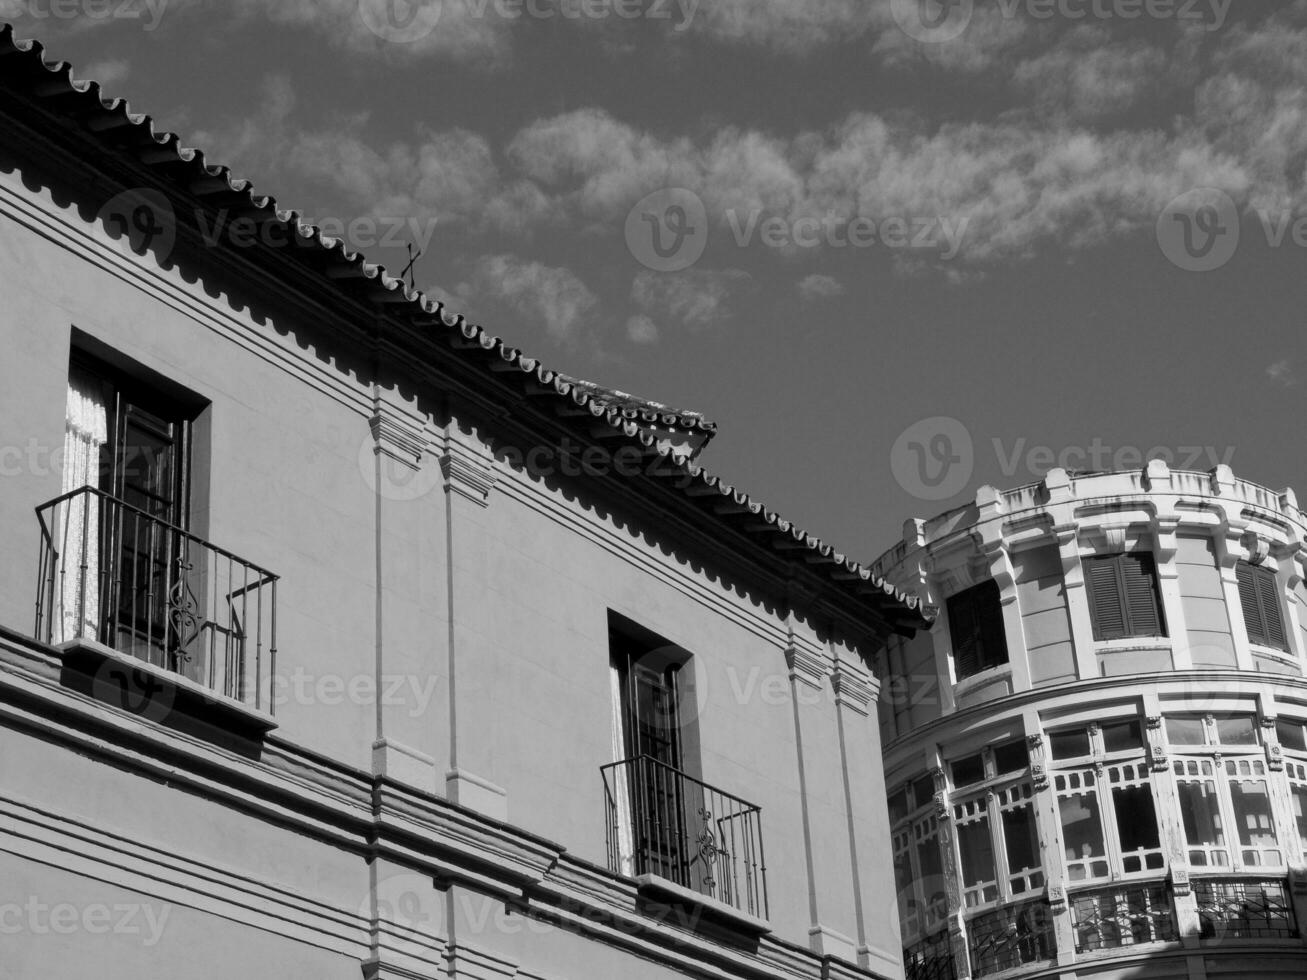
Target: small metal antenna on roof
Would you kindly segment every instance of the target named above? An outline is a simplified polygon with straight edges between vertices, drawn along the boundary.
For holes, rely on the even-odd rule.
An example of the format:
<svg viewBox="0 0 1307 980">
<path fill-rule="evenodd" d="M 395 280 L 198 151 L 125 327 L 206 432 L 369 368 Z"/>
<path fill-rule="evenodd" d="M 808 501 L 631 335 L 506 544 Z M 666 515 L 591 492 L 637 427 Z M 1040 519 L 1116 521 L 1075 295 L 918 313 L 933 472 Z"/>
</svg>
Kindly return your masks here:
<svg viewBox="0 0 1307 980">
<path fill-rule="evenodd" d="M 409 259 L 408 263 L 401 273 L 400 278 L 402 279 L 407 275 L 408 277 L 410 290 L 416 291 L 413 269 L 415 263 L 424 253 L 425 249 L 419 249 L 415 255 L 412 243 L 406 243 L 406 248 Z"/>
</svg>

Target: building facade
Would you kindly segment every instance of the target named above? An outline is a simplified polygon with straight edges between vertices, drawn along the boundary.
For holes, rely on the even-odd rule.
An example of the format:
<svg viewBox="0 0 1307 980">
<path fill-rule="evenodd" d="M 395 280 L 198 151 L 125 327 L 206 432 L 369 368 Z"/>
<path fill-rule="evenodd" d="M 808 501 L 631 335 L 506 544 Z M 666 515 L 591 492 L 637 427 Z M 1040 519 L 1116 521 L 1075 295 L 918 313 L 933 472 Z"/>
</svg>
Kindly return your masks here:
<svg viewBox="0 0 1307 980">
<path fill-rule="evenodd" d="M 701 469 L 695 458 L 714 428 L 701 418 L 557 375 L 373 266 L 74 74 L 4 26 L 0 36 L 0 453 L 0 976 L 371 978 L 900 978 L 897 914 L 886 896 L 891 854 L 871 660 L 890 635 L 923 625 L 913 600 Z"/>
<path fill-rule="evenodd" d="M 916 595 L 935 618 L 931 629 L 889 641 L 880 663 L 880 712 L 907 975 L 917 980 L 993 976 L 1108 978 L 1301 977 L 1307 972 L 1304 926 L 1307 909 L 1307 605 L 1303 547 L 1307 525 L 1291 490 L 1277 493 L 1235 477 L 1226 465 L 1207 473 L 1174 471 L 1154 460 L 1143 471 L 1075 474 L 1055 469 L 1039 484 L 1004 492 L 982 487 L 972 503 L 929 520 L 908 521 L 901 541 L 872 567 L 895 585 Z"/>
</svg>

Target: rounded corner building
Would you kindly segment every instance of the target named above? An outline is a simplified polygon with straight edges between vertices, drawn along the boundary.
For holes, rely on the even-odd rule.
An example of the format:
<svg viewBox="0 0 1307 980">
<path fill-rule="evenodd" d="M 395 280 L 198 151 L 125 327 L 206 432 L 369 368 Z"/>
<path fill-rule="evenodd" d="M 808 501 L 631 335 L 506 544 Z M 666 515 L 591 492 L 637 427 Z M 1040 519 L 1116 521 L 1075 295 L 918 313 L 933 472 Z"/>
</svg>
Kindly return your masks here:
<svg viewBox="0 0 1307 980">
<path fill-rule="evenodd" d="M 906 974 L 910 980 L 1003 976 L 1165 980 L 1242 977 L 1263 979 L 1307 977 L 1307 571 L 1307 522 L 1294 497 L 1236 478 L 1226 465 L 1205 473 L 1176 471 L 1155 460 L 1141 471 L 1077 473 L 1053 469 L 1042 482 L 1005 492 L 982 486 L 973 502 L 928 520 L 907 521 L 903 540 L 880 558 L 875 571 L 921 601 L 933 623 L 914 637 L 895 637 L 882 652 L 880 714 Z"/>
</svg>

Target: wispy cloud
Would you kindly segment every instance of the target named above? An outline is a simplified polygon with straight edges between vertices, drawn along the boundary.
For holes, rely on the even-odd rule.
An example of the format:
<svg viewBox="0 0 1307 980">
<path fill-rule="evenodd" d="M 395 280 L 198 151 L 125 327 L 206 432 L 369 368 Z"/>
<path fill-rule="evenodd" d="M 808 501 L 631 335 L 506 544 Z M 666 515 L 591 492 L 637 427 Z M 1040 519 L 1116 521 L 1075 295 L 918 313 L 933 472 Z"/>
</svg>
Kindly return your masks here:
<svg viewBox="0 0 1307 980">
<path fill-rule="evenodd" d="M 798 282 L 798 292 L 803 300 L 815 300 L 833 298 L 842 295 L 845 291 L 843 285 L 835 278 L 829 275 L 819 274 L 810 274 Z"/>
<path fill-rule="evenodd" d="M 1279 360 L 1266 367 L 1266 374 L 1272 383 L 1285 388 L 1296 387 L 1298 380 L 1292 363 L 1288 358 Z"/>
<path fill-rule="evenodd" d="M 639 314 L 629 317 L 626 326 L 627 337 L 631 342 L 642 345 L 650 345 L 658 342 L 659 336 L 659 331 L 652 318 L 644 314 Z"/>
<path fill-rule="evenodd" d="M 689 270 L 673 274 L 649 272 L 639 273 L 632 284 L 631 298 L 645 314 L 660 320 L 675 322 L 692 329 L 702 329 L 726 321 L 734 314 L 729 302 L 751 277 L 741 269 L 722 270 Z"/>
<path fill-rule="evenodd" d="M 539 322 L 550 337 L 562 343 L 576 342 L 591 324 L 593 315 L 599 304 L 598 298 L 575 274 L 566 268 L 549 266 L 509 254 L 483 256 L 478 260 L 471 282 L 471 290 L 478 300 L 483 297 L 502 303 L 527 320 Z"/>
</svg>

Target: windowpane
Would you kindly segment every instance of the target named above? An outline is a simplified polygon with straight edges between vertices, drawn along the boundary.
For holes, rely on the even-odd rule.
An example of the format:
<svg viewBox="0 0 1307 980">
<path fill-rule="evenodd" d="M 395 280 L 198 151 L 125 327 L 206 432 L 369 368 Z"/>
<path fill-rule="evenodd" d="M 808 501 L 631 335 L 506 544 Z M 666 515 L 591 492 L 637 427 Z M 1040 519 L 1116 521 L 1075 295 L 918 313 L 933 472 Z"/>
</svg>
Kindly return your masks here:
<svg viewBox="0 0 1307 980">
<path fill-rule="evenodd" d="M 1058 760 L 1086 756 L 1090 754 L 1090 739 L 1086 729 L 1080 728 L 1058 732 L 1050 733 L 1049 738 L 1052 758 Z"/>
<path fill-rule="evenodd" d="M 1122 851 L 1127 853 L 1142 850 L 1155 849 L 1161 847 L 1152 792 L 1149 786 L 1124 786 L 1113 789 L 1113 797 L 1118 833 Z"/>
<path fill-rule="evenodd" d="M 957 832 L 964 885 L 969 887 L 996 879 L 995 865 L 988 820 L 987 816 L 979 820 L 959 826 Z"/>
<path fill-rule="evenodd" d="M 1083 792 L 1062 796 L 1058 800 L 1069 878 L 1073 881 L 1106 875 L 1105 845 L 1097 795 L 1093 790 L 1087 790 Z"/>
<path fill-rule="evenodd" d="M 1036 868 L 1041 864 L 1033 811 L 1030 804 L 1003 811 L 1002 819 L 1009 872 L 1014 874 L 1025 869 Z"/>
<path fill-rule="evenodd" d="M 1277 721 L 1277 731 L 1280 744 L 1283 748 L 1295 751 L 1307 751 L 1307 737 L 1304 733 L 1304 726 L 1300 721 L 1281 719 Z"/>
<path fill-rule="evenodd" d="M 910 811 L 908 800 L 907 789 L 905 788 L 889 796 L 888 803 L 891 824 L 896 824 L 907 816 Z"/>
<path fill-rule="evenodd" d="M 983 781 L 985 777 L 982 755 L 976 755 L 952 762 L 951 769 L 954 787 L 960 787 Z"/>
<path fill-rule="evenodd" d="M 1110 752 L 1137 750 L 1142 747 L 1142 734 L 1139 720 L 1124 721 L 1104 724 L 1102 729 L 1105 751 Z"/>
<path fill-rule="evenodd" d="M 1303 847 L 1307 849 L 1307 784 L 1292 783 L 1290 789 L 1297 831 Z"/>
<path fill-rule="evenodd" d="M 918 809 L 930 803 L 934 797 L 935 787 L 933 776 L 927 775 L 917 779 L 912 783 L 913 795 L 913 806 Z"/>
<path fill-rule="evenodd" d="M 1172 745 L 1203 745 L 1206 741 L 1204 720 L 1199 716 L 1167 716 L 1166 721 L 1166 729 L 1168 740 Z"/>
<path fill-rule="evenodd" d="M 995 748 L 993 752 L 996 772 L 997 775 L 1002 775 L 1023 770 L 1029 766 L 1029 756 L 1026 741 L 1022 739 Z"/>
<path fill-rule="evenodd" d="M 1242 855 L 1244 863 L 1250 865 L 1279 864 L 1282 860 L 1278 847 L 1266 781 L 1261 780 L 1231 781 L 1230 787 L 1237 831 L 1243 848 Z"/>
<path fill-rule="evenodd" d="M 946 602 L 956 678 L 960 680 L 979 672 L 1008 662 L 1000 592 L 996 581 L 987 580 L 952 596 Z"/>
<path fill-rule="evenodd" d="M 1215 783 L 1211 781 L 1179 781 L 1178 788 L 1185 835 L 1189 847 L 1189 861 L 1192 866 L 1225 865 L 1229 862 L 1224 850 L 1226 843 Z"/>
<path fill-rule="evenodd" d="M 1251 715 L 1234 715 L 1230 716 L 1217 716 L 1215 720 L 1218 740 L 1220 744 L 1229 745 L 1254 745 L 1258 744 L 1255 720 Z"/>
</svg>

